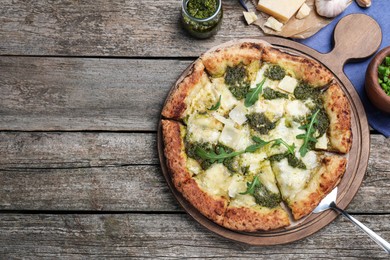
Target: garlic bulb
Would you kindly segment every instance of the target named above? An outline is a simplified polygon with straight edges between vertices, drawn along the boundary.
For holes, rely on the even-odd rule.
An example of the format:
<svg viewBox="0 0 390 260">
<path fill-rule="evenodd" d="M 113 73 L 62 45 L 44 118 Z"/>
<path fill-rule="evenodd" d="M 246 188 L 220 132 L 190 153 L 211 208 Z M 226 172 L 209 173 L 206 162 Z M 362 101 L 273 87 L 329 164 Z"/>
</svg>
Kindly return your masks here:
<svg viewBox="0 0 390 260">
<path fill-rule="evenodd" d="M 317 13 L 322 16 L 330 18 L 335 17 L 344 11 L 347 7 L 351 0 L 316 0 L 315 4 L 316 6 Z"/>
</svg>

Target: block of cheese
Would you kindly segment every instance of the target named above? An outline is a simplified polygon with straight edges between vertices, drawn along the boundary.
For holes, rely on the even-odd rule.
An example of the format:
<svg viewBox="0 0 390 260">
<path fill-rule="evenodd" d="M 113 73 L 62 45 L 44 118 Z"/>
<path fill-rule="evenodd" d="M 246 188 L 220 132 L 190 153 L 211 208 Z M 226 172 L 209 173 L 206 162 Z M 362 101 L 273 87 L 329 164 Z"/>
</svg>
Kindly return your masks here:
<svg viewBox="0 0 390 260">
<path fill-rule="evenodd" d="M 279 32 L 282 30 L 283 24 L 281 23 L 273 17 L 271 16 L 270 16 L 264 25 L 265 26 Z"/>
<path fill-rule="evenodd" d="M 296 85 L 297 87 L 298 81 L 296 79 L 289 76 L 286 76 L 279 82 L 278 87 L 278 88 L 287 92 L 292 93 L 294 92 Z"/>
<path fill-rule="evenodd" d="M 299 19 L 303 19 L 307 17 L 310 13 L 311 9 L 310 8 L 307 4 L 304 3 L 300 8 L 296 15 L 296 18 Z"/>
<path fill-rule="evenodd" d="M 285 23 L 295 14 L 305 1 L 306 0 L 259 0 L 257 8 L 262 11 L 273 16 L 283 23 Z"/>
<path fill-rule="evenodd" d="M 254 12 L 245 12 L 244 10 L 243 14 L 245 19 L 249 26 L 251 24 L 258 19 L 258 18 Z"/>
</svg>

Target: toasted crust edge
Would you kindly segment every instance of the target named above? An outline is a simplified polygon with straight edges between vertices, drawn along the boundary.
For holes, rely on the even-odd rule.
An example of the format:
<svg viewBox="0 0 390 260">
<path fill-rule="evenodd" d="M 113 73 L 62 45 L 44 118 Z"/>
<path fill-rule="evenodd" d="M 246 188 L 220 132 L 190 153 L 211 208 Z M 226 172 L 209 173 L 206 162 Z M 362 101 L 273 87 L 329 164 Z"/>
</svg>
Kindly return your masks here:
<svg viewBox="0 0 390 260">
<path fill-rule="evenodd" d="M 166 118 L 171 119 L 179 120 L 183 115 L 187 107 L 185 100 L 193 88 L 200 82 L 202 78 L 205 73 L 203 64 L 199 58 L 189 69 L 189 71 L 185 77 L 181 82 L 177 84 L 170 94 L 162 110 L 162 116 Z"/>
<path fill-rule="evenodd" d="M 262 52 L 266 44 L 261 43 L 247 42 L 242 43 L 238 43 L 227 47 L 222 47 L 210 52 L 205 53 L 200 57 L 208 73 L 214 76 L 222 76 L 225 72 L 228 66 L 232 67 L 242 63 L 246 65 L 250 64 L 252 61 L 261 60 Z"/>
<path fill-rule="evenodd" d="M 333 80 L 333 76 L 331 72 L 318 62 L 314 60 L 307 58 L 286 53 L 275 48 L 271 47 L 265 47 L 262 56 L 262 61 L 274 64 L 277 64 L 286 69 L 293 72 L 297 78 L 302 80 L 308 83 L 314 87 L 322 87 L 327 85 Z"/>
<path fill-rule="evenodd" d="M 259 210 L 254 209 L 247 207 L 228 207 L 224 219 L 223 226 L 230 229 L 240 231 L 253 232 L 261 230 L 267 231 L 288 226 L 290 224 L 290 220 L 287 212 L 280 207 L 273 209 L 263 208 L 265 209 Z"/>
<path fill-rule="evenodd" d="M 307 188 L 300 193 L 297 199 L 293 201 L 289 201 L 288 205 L 291 208 L 294 219 L 298 220 L 312 212 L 326 195 L 331 192 L 333 188 L 337 186 L 341 179 L 346 169 L 347 158 L 334 155 L 322 158 L 322 166 L 316 173 L 311 180 Z"/>
<path fill-rule="evenodd" d="M 223 221 L 225 213 L 228 203 L 228 199 L 222 196 L 212 196 L 206 192 L 202 190 L 194 179 L 189 179 L 183 186 L 183 190 L 182 194 L 189 202 L 205 216 L 218 224 L 223 225 Z"/>
<path fill-rule="evenodd" d="M 167 120 L 161 120 L 163 136 L 164 146 L 164 152 L 166 159 L 167 166 L 170 171 L 172 175 L 172 179 L 173 183 L 178 191 L 183 192 L 183 185 L 187 180 L 191 178 L 191 173 L 187 170 L 186 165 L 186 158 L 184 145 L 182 137 L 182 131 L 184 130 L 182 126 L 179 122 L 175 121 Z"/>
<path fill-rule="evenodd" d="M 335 152 L 346 153 L 351 149 L 352 143 L 351 118 L 351 112 L 348 100 L 338 84 L 334 83 L 325 91 L 323 95 L 324 107 L 328 115 L 330 121 L 330 125 L 328 131 L 329 140 L 331 145 L 330 149 Z"/>
</svg>

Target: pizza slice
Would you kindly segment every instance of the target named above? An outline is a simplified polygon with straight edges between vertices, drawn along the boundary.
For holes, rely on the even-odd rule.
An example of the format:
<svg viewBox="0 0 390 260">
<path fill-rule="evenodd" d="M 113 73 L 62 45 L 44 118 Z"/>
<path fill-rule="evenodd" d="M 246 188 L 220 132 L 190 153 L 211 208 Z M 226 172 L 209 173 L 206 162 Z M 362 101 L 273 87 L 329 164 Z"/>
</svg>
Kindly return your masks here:
<svg viewBox="0 0 390 260">
<path fill-rule="evenodd" d="M 244 162 L 242 167 L 248 167 L 246 175 L 234 174 L 228 189 L 231 199 L 225 214 L 223 225 L 227 228 L 251 232 L 258 230 L 267 230 L 285 227 L 290 224 L 288 213 L 281 206 L 282 201 L 270 163 L 266 160 L 260 161 L 262 159 L 257 156 L 252 154 L 244 154 L 242 159 Z"/>
<path fill-rule="evenodd" d="M 224 169 L 217 165 L 206 171 L 202 170 L 201 165 L 195 160 L 186 154 L 192 155 L 191 152 L 192 147 L 186 146 L 185 139 L 187 135 L 187 131 L 184 125 L 176 121 L 168 120 L 162 120 L 162 129 L 164 137 L 164 142 L 165 146 L 164 151 L 168 167 L 172 175 L 172 181 L 177 190 L 181 192 L 184 198 L 187 200 L 205 216 L 219 224 L 223 224 L 223 217 L 227 207 L 228 202 L 228 198 L 224 183 L 228 182 L 229 176 Z"/>
<path fill-rule="evenodd" d="M 267 230 L 283 227 L 289 225 L 289 218 L 287 213 L 280 205 L 281 199 L 274 176 L 268 161 L 259 162 L 265 156 L 260 153 L 247 153 L 243 150 L 235 150 L 221 143 L 220 135 L 222 137 L 221 123 L 210 115 L 199 115 L 192 116 L 187 127 L 176 121 L 162 120 L 162 124 L 165 146 L 165 154 L 175 187 L 182 193 L 183 197 L 208 218 L 219 224 L 231 229 L 245 231 Z M 247 182 L 253 182 L 257 180 L 255 184 L 256 193 L 244 194 L 247 188 Z M 199 149 L 203 152 L 216 157 L 216 159 L 199 154 Z M 222 154 L 229 155 L 235 153 L 234 156 L 219 157 Z"/>
</svg>

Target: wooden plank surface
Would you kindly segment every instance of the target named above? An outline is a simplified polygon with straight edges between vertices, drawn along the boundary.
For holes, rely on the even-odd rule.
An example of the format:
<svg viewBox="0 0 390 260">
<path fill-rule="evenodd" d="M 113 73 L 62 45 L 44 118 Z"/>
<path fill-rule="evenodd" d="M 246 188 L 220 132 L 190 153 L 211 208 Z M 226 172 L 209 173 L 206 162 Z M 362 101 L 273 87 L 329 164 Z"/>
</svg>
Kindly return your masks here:
<svg viewBox="0 0 390 260">
<path fill-rule="evenodd" d="M 149 131 L 157 129 L 157 119 L 168 91 L 183 70 L 189 65 L 192 61 L 168 60 L 150 60 L 57 58 L 15 57 L 0 57 L 0 112 L 0 130 L 41 130 L 45 131 L 56 130 L 66 130 L 75 131 L 79 130 L 136 131 Z"/>
<path fill-rule="evenodd" d="M 238 1 L 230 0 L 223 1 L 223 7 L 224 15 L 221 29 L 217 35 L 210 39 L 199 41 L 189 36 L 181 27 L 179 22 L 181 6 L 181 0 L 170 0 L 160 1 L 148 0 L 140 1 L 136 0 L 122 1 L 89 0 L 85 1 L 70 0 L 62 1 L 22 1 L 4 0 L 1 5 L 0 14 L 0 55 L 37 55 L 94 56 L 171 57 L 194 57 L 213 46 L 235 38 L 261 36 L 262 32 L 258 27 L 245 25 L 242 13 L 243 9 L 239 5 Z"/>
<path fill-rule="evenodd" d="M 334 222 L 317 233 L 300 241 L 289 244 L 270 247 L 261 247 L 249 246 L 230 241 L 219 237 L 201 227 L 185 214 L 161 214 L 157 216 L 146 214 L 109 214 L 103 215 L 73 214 L 56 215 L 38 214 L 34 215 L 4 214 L 0 216 L 0 245 L 1 243 L 0 257 L 4 259 L 15 258 L 52 259 L 59 256 L 63 259 L 108 258 L 133 257 L 137 258 L 152 257 L 182 258 L 191 257 L 197 258 L 242 259 L 250 258 L 261 259 L 316 259 L 345 258 L 375 259 L 388 257 L 381 248 L 374 243 L 361 231 L 344 218 L 340 217 Z M 358 215 L 357 218 L 385 238 L 390 239 L 389 215 Z"/>
<path fill-rule="evenodd" d="M 180 211 L 167 186 L 158 165 L 156 149 L 156 133 L 79 133 L 67 132 L 63 133 L 53 132 L 49 133 L 31 132 L 2 132 L 0 136 L 0 154 L 8 154 L 0 158 L 0 182 L 4 188 L 0 189 L 0 209 L 7 210 L 71 210 L 136 211 Z M 387 166 L 390 159 L 390 140 L 380 135 L 372 135 L 371 154 L 368 169 L 363 184 L 358 193 L 349 207 L 349 211 L 353 212 L 374 213 L 389 213 L 388 200 L 390 193 L 390 184 L 389 170 Z"/>
</svg>

